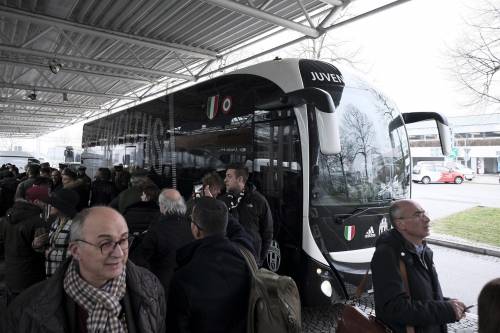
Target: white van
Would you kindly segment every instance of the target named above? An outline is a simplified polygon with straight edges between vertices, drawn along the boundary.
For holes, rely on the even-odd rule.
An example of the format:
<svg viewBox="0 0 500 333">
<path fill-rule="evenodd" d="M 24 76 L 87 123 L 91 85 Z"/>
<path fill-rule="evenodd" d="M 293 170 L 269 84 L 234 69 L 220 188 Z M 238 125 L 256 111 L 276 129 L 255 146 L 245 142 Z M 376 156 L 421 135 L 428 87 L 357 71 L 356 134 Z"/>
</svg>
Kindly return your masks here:
<svg viewBox="0 0 500 333">
<path fill-rule="evenodd" d="M 25 172 L 25 166 L 29 163 L 40 164 L 40 161 L 37 159 L 30 153 L 22 151 L 0 151 L 0 166 L 9 163 L 14 165 L 18 168 L 20 173 Z"/>
</svg>

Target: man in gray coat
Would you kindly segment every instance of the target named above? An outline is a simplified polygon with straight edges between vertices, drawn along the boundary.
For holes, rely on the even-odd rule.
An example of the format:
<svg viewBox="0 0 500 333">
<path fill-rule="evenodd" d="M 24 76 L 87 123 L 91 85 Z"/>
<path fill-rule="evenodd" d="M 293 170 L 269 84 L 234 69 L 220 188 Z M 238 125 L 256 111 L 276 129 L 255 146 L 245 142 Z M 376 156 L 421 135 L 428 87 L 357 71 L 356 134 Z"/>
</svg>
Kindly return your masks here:
<svg viewBox="0 0 500 333">
<path fill-rule="evenodd" d="M 132 240 L 129 236 L 127 225 L 121 214 L 109 207 L 95 207 L 84 210 L 76 216 L 71 227 L 70 250 L 72 257 L 67 260 L 50 279 L 35 285 L 21 294 L 11 305 L 3 321 L 3 332 L 165 332 L 165 298 L 163 289 L 157 278 L 151 273 L 127 261 L 128 257 L 128 250 Z"/>
</svg>

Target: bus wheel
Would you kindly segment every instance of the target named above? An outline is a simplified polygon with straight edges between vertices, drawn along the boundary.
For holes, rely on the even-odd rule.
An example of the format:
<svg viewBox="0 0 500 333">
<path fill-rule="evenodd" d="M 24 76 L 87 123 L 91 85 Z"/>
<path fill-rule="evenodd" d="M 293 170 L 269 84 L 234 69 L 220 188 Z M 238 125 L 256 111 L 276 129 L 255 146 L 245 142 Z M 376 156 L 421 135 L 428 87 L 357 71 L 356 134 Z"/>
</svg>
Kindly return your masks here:
<svg viewBox="0 0 500 333">
<path fill-rule="evenodd" d="M 455 184 L 461 184 L 463 182 L 463 178 L 461 177 L 456 177 L 454 181 L 455 181 Z"/>
<path fill-rule="evenodd" d="M 426 176 L 427 177 L 423 177 L 421 181 L 422 181 L 423 184 L 429 184 L 430 182 L 430 178 Z"/>
</svg>

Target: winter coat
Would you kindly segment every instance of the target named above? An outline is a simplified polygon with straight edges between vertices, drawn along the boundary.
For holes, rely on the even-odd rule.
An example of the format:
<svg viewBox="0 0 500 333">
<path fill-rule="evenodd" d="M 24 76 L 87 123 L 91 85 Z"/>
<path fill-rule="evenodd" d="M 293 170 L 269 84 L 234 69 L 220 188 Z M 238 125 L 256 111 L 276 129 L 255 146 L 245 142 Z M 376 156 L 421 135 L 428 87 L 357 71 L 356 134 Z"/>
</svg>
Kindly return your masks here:
<svg viewBox="0 0 500 333">
<path fill-rule="evenodd" d="M 118 195 L 117 191 L 114 184 L 110 181 L 107 181 L 98 179 L 91 183 L 91 189 L 90 206 L 107 205 Z"/>
<path fill-rule="evenodd" d="M 371 264 L 373 284 L 375 295 L 376 316 L 392 327 L 397 332 L 405 333 L 405 325 L 415 326 L 416 333 L 443 333 L 447 331 L 446 324 L 457 321 L 452 305 L 443 298 L 441 289 L 433 261 L 433 253 L 429 248 L 425 247 L 422 260 L 417 253 L 414 245 L 405 240 L 403 236 L 395 229 L 391 229 L 380 236 L 376 244 L 376 249 Z M 410 294 L 410 298 L 406 294 L 399 266 L 400 259 L 404 262 L 407 272 Z"/>
<path fill-rule="evenodd" d="M 123 215 L 127 223 L 130 233 L 135 235 L 146 231 L 153 221 L 157 220 L 160 215 L 160 209 L 155 201 L 140 201 L 135 203 L 128 206 L 123 213 Z"/>
<path fill-rule="evenodd" d="M 3 332 L 30 333 L 70 333 L 77 332 L 77 305 L 71 298 L 67 296 L 63 288 L 64 275 L 71 260 L 70 258 L 56 273 L 53 277 L 30 288 L 23 293 L 12 303 L 3 319 Z M 128 262 L 126 268 L 126 278 L 127 292 L 122 302 L 129 331 L 153 333 L 160 332 L 165 332 L 165 300 L 163 288 L 155 276 L 146 270 Z"/>
<path fill-rule="evenodd" d="M 176 250 L 194 240 L 191 231 L 190 226 L 183 216 L 175 215 L 162 215 L 159 219 L 153 222 L 146 233 L 138 246 L 131 254 L 131 260 L 136 264 L 147 268 L 157 276 L 165 289 L 165 294 L 168 295 L 168 289 L 174 271 L 177 266 L 176 261 Z"/>
<path fill-rule="evenodd" d="M 19 293 L 30 286 L 44 279 L 45 275 L 44 257 L 43 254 L 35 252 L 32 247 L 32 243 L 36 229 L 44 226 L 41 216 L 42 210 L 35 205 L 25 201 L 16 201 L 5 217 L 0 222 L 0 240 L 3 240 L 5 251 L 5 282 L 12 293 Z"/>
<path fill-rule="evenodd" d="M 170 287 L 167 316 L 167 332 L 195 332 L 199 333 L 218 332 L 230 332 L 234 333 L 245 332 L 249 290 L 249 272 L 245 261 L 236 245 L 221 235 L 214 235 L 193 242 L 178 250 L 177 257 L 179 268 L 174 274 Z"/>
<path fill-rule="evenodd" d="M 258 255 L 256 259 L 260 267 L 266 257 L 266 256 L 273 237 L 273 220 L 269 205 L 264 196 L 258 192 L 253 184 L 247 183 L 244 196 L 241 200 L 236 208 L 231 209 L 231 205 L 228 195 L 221 196 L 221 200 L 225 202 L 230 209 L 230 213 L 233 217 L 237 218 L 239 222 L 252 237 L 253 239 L 253 247 Z"/>
</svg>

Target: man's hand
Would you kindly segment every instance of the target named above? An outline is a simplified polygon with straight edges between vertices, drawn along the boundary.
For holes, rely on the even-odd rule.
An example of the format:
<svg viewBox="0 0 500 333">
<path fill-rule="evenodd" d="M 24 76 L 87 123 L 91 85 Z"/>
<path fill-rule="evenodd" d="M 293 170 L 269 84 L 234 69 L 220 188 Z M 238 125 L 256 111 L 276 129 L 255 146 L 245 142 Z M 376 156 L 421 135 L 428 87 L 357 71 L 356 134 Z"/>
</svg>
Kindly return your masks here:
<svg viewBox="0 0 500 333">
<path fill-rule="evenodd" d="M 48 245 L 49 241 L 48 233 L 43 233 L 45 234 L 38 235 L 38 236 L 34 238 L 32 245 L 34 249 L 39 249 L 47 245 Z"/>
<path fill-rule="evenodd" d="M 452 306 L 454 310 L 456 318 L 457 321 L 465 317 L 465 309 L 466 307 L 464 303 L 460 301 L 455 299 L 450 299 L 449 302 Z"/>
</svg>

